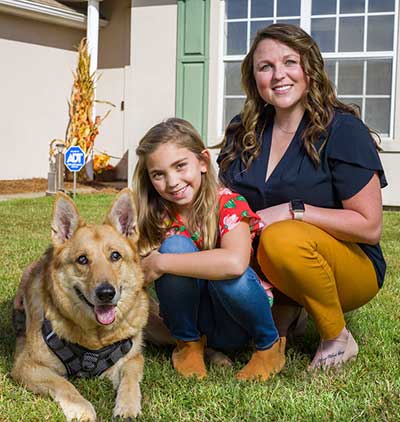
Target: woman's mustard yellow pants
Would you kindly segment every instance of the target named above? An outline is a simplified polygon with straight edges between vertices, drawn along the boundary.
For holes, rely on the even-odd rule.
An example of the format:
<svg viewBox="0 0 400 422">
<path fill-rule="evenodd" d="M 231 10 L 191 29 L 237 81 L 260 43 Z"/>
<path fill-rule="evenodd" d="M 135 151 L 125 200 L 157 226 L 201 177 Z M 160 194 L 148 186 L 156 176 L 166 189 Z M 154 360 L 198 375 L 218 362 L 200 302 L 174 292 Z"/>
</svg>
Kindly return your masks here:
<svg viewBox="0 0 400 422">
<path fill-rule="evenodd" d="M 338 240 L 326 232 L 313 225 L 300 221 L 290 220 L 276 223 L 268 227 L 262 232 L 257 252 L 257 258 L 262 270 L 272 285 L 290 298 L 302 305 L 313 318 L 322 338 L 327 339 L 335 338 L 345 326 L 344 312 L 359 308 L 371 300 L 379 290 L 375 271 L 371 261 L 357 244 Z"/>
</svg>

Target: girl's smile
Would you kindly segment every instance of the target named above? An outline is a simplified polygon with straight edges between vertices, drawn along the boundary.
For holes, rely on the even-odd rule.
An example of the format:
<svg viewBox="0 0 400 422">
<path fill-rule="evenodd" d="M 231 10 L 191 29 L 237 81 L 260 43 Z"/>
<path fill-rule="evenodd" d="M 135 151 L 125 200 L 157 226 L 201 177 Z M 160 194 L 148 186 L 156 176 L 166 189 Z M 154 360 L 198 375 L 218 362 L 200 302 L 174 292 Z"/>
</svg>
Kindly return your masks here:
<svg viewBox="0 0 400 422">
<path fill-rule="evenodd" d="M 179 199 L 184 197 L 188 187 L 190 186 L 188 185 L 185 186 L 179 189 L 172 192 L 170 193 L 177 199 Z"/>
<path fill-rule="evenodd" d="M 199 157 L 187 148 L 180 147 L 174 142 L 166 142 L 161 145 L 152 153 L 147 157 L 146 164 L 148 173 L 152 184 L 155 189 L 162 198 L 177 205 L 178 211 L 182 212 L 187 210 L 196 197 L 202 182 L 202 173 L 207 172 L 207 166 L 209 154 L 207 150 L 203 151 L 204 159 Z"/>
</svg>

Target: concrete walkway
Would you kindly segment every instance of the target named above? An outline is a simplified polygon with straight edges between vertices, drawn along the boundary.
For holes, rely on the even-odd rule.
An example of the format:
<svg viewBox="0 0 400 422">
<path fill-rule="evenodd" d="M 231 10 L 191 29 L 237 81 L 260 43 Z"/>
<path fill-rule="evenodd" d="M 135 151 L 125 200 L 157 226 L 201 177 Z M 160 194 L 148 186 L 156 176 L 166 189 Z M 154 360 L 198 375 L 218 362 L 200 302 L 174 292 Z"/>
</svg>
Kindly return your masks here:
<svg viewBox="0 0 400 422">
<path fill-rule="evenodd" d="M 46 193 L 44 192 L 31 192 L 30 193 L 26 193 L 6 194 L 1 194 L 0 197 L 0 201 L 3 201 L 15 199 L 28 199 L 42 197 L 46 195 Z"/>
</svg>

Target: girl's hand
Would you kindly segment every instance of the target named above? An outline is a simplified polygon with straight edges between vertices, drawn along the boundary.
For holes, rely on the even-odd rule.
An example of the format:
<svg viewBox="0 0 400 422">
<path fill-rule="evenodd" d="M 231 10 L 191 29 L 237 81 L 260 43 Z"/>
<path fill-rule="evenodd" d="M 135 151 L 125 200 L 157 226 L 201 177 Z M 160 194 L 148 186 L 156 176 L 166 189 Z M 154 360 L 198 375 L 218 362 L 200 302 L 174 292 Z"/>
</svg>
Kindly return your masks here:
<svg viewBox="0 0 400 422">
<path fill-rule="evenodd" d="M 266 228 L 267 227 L 272 224 L 280 221 L 291 220 L 293 217 L 289 207 L 289 203 L 285 203 L 263 209 L 256 212 L 260 217 Z"/>
<path fill-rule="evenodd" d="M 161 277 L 163 273 L 160 269 L 159 264 L 161 255 L 156 249 L 149 254 L 145 257 L 141 259 L 141 264 L 144 275 L 145 287 L 151 283 L 155 280 Z"/>
</svg>

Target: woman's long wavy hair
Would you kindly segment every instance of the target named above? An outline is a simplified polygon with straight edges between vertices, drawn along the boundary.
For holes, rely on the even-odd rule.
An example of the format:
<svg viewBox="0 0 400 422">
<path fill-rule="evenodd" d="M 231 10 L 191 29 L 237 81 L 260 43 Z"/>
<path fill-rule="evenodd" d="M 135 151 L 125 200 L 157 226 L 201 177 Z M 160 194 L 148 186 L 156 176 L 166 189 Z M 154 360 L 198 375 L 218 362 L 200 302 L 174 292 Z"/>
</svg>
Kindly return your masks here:
<svg viewBox="0 0 400 422">
<path fill-rule="evenodd" d="M 167 228 L 164 223 L 166 213 L 169 218 L 175 217 L 176 211 L 174 204 L 162 198 L 154 188 L 147 170 L 147 159 L 149 155 L 156 151 L 160 145 L 170 142 L 181 148 L 185 148 L 194 153 L 199 160 L 207 161 L 207 171 L 201 175 L 202 179 L 200 188 L 193 201 L 187 229 L 191 232 L 198 231 L 203 236 L 203 249 L 212 249 L 216 245 L 218 229 L 218 218 L 217 207 L 218 201 L 217 180 L 214 168 L 208 158 L 202 154 L 206 148 L 200 136 L 194 127 L 187 121 L 177 118 L 170 118 L 151 128 L 140 141 L 136 151 L 138 159 L 133 176 L 133 189 L 136 207 L 138 214 L 139 251 L 142 256 L 159 247 L 165 235 Z"/>
<path fill-rule="evenodd" d="M 302 137 L 307 154 L 317 167 L 320 162 L 319 151 L 317 151 L 314 144 L 321 136 L 328 136 L 327 128 L 333 118 L 335 108 L 350 113 L 356 117 L 360 117 L 358 106 L 345 104 L 338 100 L 333 86 L 328 77 L 324 67 L 324 62 L 318 46 L 311 36 L 296 25 L 283 24 L 273 24 L 258 31 L 250 49 L 243 61 L 241 67 L 241 84 L 246 95 L 246 99 L 240 115 L 241 121 L 232 122 L 227 128 L 221 145 L 225 148 L 220 165 L 224 171 L 239 155 L 246 168 L 250 166 L 253 160 L 259 155 L 261 147 L 261 138 L 263 130 L 272 120 L 275 112 L 273 106 L 267 105 L 258 92 L 254 76 L 253 57 L 259 43 L 266 39 L 273 39 L 283 43 L 294 50 L 300 55 L 301 65 L 308 79 L 308 88 L 302 100 L 303 105 L 309 118 L 309 123 L 303 133 Z M 228 136 L 232 136 L 232 141 L 226 144 Z M 376 136 L 376 132 L 369 130 Z"/>
</svg>

